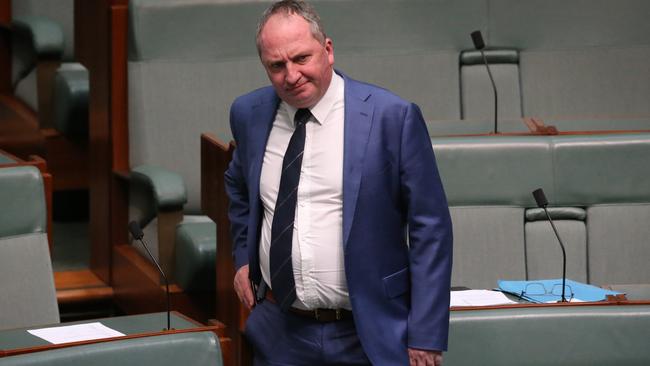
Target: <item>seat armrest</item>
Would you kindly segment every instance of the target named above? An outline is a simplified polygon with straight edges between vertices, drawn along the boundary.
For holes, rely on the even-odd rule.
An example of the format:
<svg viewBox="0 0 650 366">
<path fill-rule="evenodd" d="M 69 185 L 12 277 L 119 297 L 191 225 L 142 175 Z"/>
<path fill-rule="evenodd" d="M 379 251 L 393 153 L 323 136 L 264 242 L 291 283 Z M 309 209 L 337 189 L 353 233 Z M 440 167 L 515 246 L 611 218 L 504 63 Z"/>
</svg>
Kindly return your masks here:
<svg viewBox="0 0 650 366">
<path fill-rule="evenodd" d="M 187 201 L 187 194 L 185 185 L 182 177 L 178 174 L 159 167 L 148 165 L 142 165 L 132 169 L 130 176 L 131 183 L 150 188 L 157 208 L 165 211 L 182 208 Z"/>
<path fill-rule="evenodd" d="M 88 73 L 85 67 L 78 63 L 63 63 L 57 71 L 54 78 L 53 93 L 54 102 L 52 107 L 53 111 L 53 124 L 56 129 L 63 134 L 69 137 L 87 140 L 88 136 L 88 110 L 89 82 Z"/>
<path fill-rule="evenodd" d="M 15 17 L 10 25 L 13 33 L 29 37 L 32 42 L 33 50 L 37 58 L 61 59 L 64 48 L 64 36 L 63 31 L 59 24 L 45 17 L 29 16 Z"/>
</svg>

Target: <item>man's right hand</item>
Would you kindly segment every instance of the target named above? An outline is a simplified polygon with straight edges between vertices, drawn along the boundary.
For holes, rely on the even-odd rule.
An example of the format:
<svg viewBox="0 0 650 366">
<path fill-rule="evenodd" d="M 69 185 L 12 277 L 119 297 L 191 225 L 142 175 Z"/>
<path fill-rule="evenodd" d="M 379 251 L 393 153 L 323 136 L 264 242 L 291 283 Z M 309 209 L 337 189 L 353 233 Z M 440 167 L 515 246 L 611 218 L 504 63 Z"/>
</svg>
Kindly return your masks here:
<svg viewBox="0 0 650 366">
<path fill-rule="evenodd" d="M 251 285 L 249 278 L 249 265 L 243 265 L 236 273 L 234 279 L 234 288 L 241 302 L 245 306 L 250 310 L 254 305 L 254 300 L 253 293 Z"/>
</svg>

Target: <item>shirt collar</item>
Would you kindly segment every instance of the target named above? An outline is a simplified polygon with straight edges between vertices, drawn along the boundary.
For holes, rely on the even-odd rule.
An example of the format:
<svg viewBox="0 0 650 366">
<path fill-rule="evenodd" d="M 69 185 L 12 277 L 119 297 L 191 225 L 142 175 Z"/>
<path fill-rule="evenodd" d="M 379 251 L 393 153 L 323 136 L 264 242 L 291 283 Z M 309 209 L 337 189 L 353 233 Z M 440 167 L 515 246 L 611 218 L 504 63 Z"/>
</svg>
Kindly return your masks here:
<svg viewBox="0 0 650 366">
<path fill-rule="evenodd" d="M 313 107 L 309 108 L 314 118 L 312 120 L 322 125 L 327 118 L 335 103 L 344 99 L 344 81 L 342 77 L 335 72 L 333 72 L 329 87 L 321 99 Z M 297 109 L 283 101 L 281 104 L 284 106 L 287 113 L 290 118 L 293 122 Z"/>
</svg>

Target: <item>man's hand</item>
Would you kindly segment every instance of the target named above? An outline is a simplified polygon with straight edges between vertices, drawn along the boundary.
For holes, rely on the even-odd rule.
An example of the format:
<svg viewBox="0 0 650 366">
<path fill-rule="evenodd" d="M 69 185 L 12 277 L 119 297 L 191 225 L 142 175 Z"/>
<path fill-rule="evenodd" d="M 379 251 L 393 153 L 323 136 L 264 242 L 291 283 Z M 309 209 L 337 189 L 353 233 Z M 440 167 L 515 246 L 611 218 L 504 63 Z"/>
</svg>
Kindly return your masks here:
<svg viewBox="0 0 650 366">
<path fill-rule="evenodd" d="M 252 288 L 249 279 L 249 265 L 243 265 L 236 273 L 234 279 L 234 288 L 241 302 L 245 306 L 250 310 L 254 305 L 254 300 Z"/>
<path fill-rule="evenodd" d="M 423 350 L 411 348 L 409 348 L 408 351 L 410 366 L 441 366 L 443 359 L 442 352 L 438 351 Z"/>
</svg>

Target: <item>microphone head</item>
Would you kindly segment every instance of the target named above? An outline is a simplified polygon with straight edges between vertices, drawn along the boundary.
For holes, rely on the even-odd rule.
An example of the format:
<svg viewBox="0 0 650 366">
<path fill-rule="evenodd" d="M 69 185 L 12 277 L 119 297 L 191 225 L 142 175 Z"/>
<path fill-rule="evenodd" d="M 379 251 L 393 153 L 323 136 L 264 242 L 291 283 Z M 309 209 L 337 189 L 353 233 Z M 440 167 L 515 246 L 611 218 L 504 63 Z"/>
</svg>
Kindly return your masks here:
<svg viewBox="0 0 650 366">
<path fill-rule="evenodd" d="M 471 33 L 471 37 L 475 48 L 477 50 L 481 50 L 485 48 L 485 44 L 482 36 L 481 31 L 478 30 Z"/>
<path fill-rule="evenodd" d="M 534 198 L 538 206 L 538 207 L 543 208 L 547 206 L 548 204 L 547 198 L 545 196 L 544 192 L 542 188 L 539 188 L 532 192 Z"/>
<path fill-rule="evenodd" d="M 139 224 L 135 221 L 131 221 L 128 225 L 129 232 L 130 232 L 134 239 L 139 240 L 143 239 L 144 234 Z"/>
</svg>

